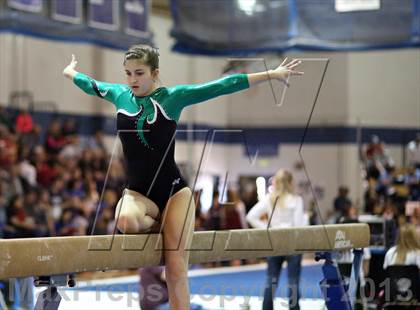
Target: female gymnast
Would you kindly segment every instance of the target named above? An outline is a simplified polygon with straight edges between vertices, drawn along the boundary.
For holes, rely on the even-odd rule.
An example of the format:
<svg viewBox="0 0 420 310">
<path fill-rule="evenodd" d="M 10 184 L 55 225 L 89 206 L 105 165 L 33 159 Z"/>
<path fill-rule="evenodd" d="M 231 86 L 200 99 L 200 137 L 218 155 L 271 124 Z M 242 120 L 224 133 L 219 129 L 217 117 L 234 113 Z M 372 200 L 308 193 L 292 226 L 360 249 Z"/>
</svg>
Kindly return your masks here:
<svg viewBox="0 0 420 310">
<path fill-rule="evenodd" d="M 118 229 L 124 233 L 137 233 L 149 230 L 161 219 L 165 263 L 170 309 L 189 309 L 189 291 L 187 274 L 189 254 L 188 248 L 192 240 L 195 209 L 192 192 L 182 177 L 174 159 L 174 141 L 176 128 L 183 108 L 222 95 L 236 92 L 270 79 L 284 80 L 290 75 L 300 75 L 304 73 L 294 70 L 302 61 L 294 60 L 287 62 L 286 58 L 279 67 L 269 71 L 249 74 L 235 74 L 203 84 L 187 85 L 180 85 L 172 87 L 159 87 L 159 55 L 156 49 L 146 45 L 135 45 L 125 53 L 123 62 L 128 84 L 112 84 L 98 81 L 76 70 L 77 61 L 74 54 L 70 63 L 63 71 L 63 75 L 71 80 L 87 94 L 100 97 L 114 104 L 117 112 L 117 127 L 122 144 L 128 181 L 128 185 L 117 207 L 115 216 Z"/>
</svg>

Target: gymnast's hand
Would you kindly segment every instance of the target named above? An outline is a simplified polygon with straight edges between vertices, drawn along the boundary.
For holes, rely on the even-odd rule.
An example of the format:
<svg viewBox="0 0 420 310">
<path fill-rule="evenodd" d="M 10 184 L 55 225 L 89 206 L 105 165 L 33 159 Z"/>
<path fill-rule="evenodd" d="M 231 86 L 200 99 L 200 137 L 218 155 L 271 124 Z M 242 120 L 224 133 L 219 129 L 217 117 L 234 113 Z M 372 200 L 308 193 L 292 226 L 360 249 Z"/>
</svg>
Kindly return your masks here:
<svg viewBox="0 0 420 310">
<path fill-rule="evenodd" d="M 300 65 L 302 61 L 298 59 L 293 59 L 292 61 L 288 62 L 287 61 L 287 56 L 280 65 L 275 69 L 270 71 L 269 76 L 270 74 L 270 78 L 278 79 L 279 80 L 285 82 L 288 77 L 292 75 L 302 75 L 305 73 L 301 71 L 296 71 L 295 68 Z"/>
<path fill-rule="evenodd" d="M 294 75 L 303 75 L 304 73 L 300 71 L 296 71 L 295 68 L 300 65 L 302 61 L 298 59 L 294 59 L 288 63 L 286 57 L 283 62 L 276 68 L 272 70 L 262 72 L 254 73 L 248 73 L 248 81 L 250 86 L 256 85 L 262 82 L 269 81 L 267 80 L 274 79 L 279 80 L 283 82 L 287 86 L 289 86 L 288 81 L 289 76 Z"/>
<path fill-rule="evenodd" d="M 68 78 L 73 79 L 74 76 L 76 75 L 77 71 L 75 70 L 77 63 L 76 59 L 74 54 L 72 54 L 72 59 L 69 65 L 66 66 L 63 71 L 63 75 Z"/>
</svg>

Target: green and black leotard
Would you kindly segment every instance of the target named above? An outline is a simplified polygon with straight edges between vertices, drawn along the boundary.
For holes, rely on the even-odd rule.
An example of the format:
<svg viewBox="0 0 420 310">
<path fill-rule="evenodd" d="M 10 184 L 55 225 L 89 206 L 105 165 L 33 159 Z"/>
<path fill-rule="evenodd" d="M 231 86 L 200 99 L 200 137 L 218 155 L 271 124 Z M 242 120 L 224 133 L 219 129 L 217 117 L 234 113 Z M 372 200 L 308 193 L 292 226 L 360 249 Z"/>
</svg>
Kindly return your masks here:
<svg viewBox="0 0 420 310">
<path fill-rule="evenodd" d="M 162 212 L 169 198 L 178 191 L 187 185 L 182 177 L 174 159 L 174 150 L 175 146 L 174 139 L 177 125 L 182 109 L 186 106 L 205 101 L 218 96 L 231 93 L 245 89 L 249 87 L 248 79 L 246 74 L 235 74 L 205 84 L 183 85 L 172 87 L 160 87 L 148 96 L 139 97 L 134 95 L 128 85 L 122 84 L 112 84 L 97 81 L 81 73 L 77 73 L 73 80 L 76 85 L 88 94 L 100 97 L 114 104 L 117 111 L 117 128 L 122 144 L 128 181 L 128 188 L 144 195 L 156 203 Z"/>
</svg>

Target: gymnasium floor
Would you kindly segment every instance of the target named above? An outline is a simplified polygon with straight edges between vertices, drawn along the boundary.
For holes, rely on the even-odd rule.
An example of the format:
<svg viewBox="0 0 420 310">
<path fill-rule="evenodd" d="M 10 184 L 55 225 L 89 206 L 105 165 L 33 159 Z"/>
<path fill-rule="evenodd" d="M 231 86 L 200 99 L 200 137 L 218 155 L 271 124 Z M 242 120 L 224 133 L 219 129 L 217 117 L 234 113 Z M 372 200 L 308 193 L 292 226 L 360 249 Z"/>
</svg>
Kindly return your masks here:
<svg viewBox="0 0 420 310">
<path fill-rule="evenodd" d="M 202 305 L 204 309 L 214 310 L 219 309 L 261 309 L 266 264 L 259 264 L 236 267 L 223 267 L 217 268 L 195 269 L 189 271 L 190 289 L 193 303 Z M 59 309 L 140 309 L 138 301 L 139 297 L 138 288 L 139 276 L 129 276 L 87 281 L 78 281 L 76 289 L 68 289 L 60 291 L 63 297 Z M 321 264 L 316 264 L 312 261 L 304 261 L 300 286 L 302 298 L 300 304 L 302 310 L 310 310 L 325 309 L 318 283 L 322 278 Z M 287 280 L 287 271 L 283 271 L 280 284 L 275 302 L 275 309 L 288 309 L 286 295 L 288 291 L 284 288 Z"/>
</svg>

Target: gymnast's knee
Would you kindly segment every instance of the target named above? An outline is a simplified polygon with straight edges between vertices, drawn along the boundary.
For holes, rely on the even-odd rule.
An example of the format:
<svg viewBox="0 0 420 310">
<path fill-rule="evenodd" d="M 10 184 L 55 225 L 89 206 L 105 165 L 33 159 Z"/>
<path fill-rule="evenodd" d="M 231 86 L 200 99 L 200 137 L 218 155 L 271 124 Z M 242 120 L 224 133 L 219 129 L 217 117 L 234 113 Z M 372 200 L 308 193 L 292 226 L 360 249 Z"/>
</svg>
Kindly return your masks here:
<svg viewBox="0 0 420 310">
<path fill-rule="evenodd" d="M 151 217 L 147 215 L 143 216 L 140 218 L 123 214 L 121 214 L 118 219 L 117 222 L 117 227 L 122 233 L 131 234 L 139 233 L 143 232 L 147 232 L 155 225 L 156 221 Z"/>
<path fill-rule="evenodd" d="M 119 231 L 123 233 L 130 234 L 139 233 L 140 229 L 139 228 L 138 222 L 134 217 L 122 214 L 118 217 L 118 218 L 116 222 L 117 227 Z"/>
</svg>

